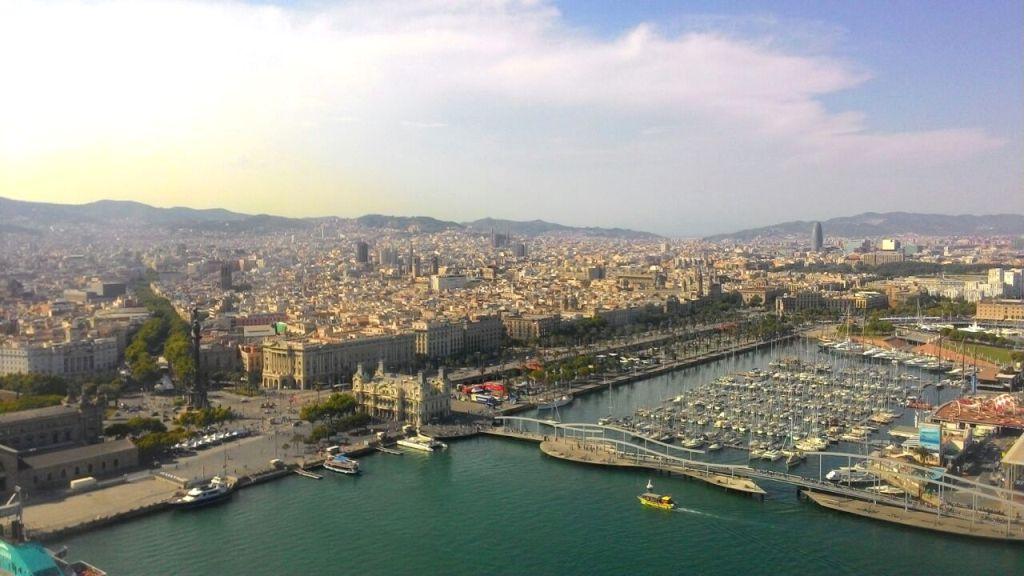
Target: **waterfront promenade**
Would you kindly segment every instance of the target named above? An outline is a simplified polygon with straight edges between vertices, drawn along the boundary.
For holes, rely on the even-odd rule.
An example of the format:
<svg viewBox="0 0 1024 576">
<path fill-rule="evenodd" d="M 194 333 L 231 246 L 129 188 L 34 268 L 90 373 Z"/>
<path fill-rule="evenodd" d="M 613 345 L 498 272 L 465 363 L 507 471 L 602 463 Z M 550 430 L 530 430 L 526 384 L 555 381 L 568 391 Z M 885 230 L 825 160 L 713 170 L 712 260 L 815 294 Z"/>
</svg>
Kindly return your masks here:
<svg viewBox="0 0 1024 576">
<path fill-rule="evenodd" d="M 613 426 L 562 422 L 512 416 L 503 418 L 505 426 L 484 431 L 488 435 L 537 443 L 546 455 L 575 463 L 616 468 L 633 468 L 685 476 L 736 492 L 763 496 L 767 493 L 753 481 L 764 481 L 792 486 L 821 506 L 883 521 L 966 536 L 1012 541 L 1024 541 L 1024 524 L 1020 523 L 1020 510 L 993 510 L 978 504 L 981 500 L 1007 503 L 1006 494 L 989 494 L 986 487 L 963 478 L 944 478 L 932 481 L 939 486 L 938 507 L 929 499 L 888 496 L 869 489 L 825 481 L 821 476 L 823 468 L 819 459 L 819 477 L 815 478 L 747 465 L 714 463 L 693 459 L 702 453 L 641 437 Z M 845 453 L 809 452 L 807 456 L 816 458 L 835 457 L 864 460 L 870 470 L 892 461 L 875 455 L 862 455 Z M 953 504 L 951 491 L 974 499 L 973 506 L 964 507 Z M 918 466 L 916 471 L 892 472 L 892 476 L 907 479 L 928 469 Z M 683 453 L 671 454 L 672 450 Z"/>
<path fill-rule="evenodd" d="M 278 458 L 287 466 L 303 466 L 315 459 L 315 455 L 300 442 L 295 441 L 295 436 L 309 432 L 309 423 L 298 426 L 279 426 L 270 428 L 266 433 L 213 447 L 191 455 L 179 457 L 159 468 L 130 475 L 122 482 L 81 493 L 68 492 L 49 495 L 43 499 L 27 501 L 23 509 L 23 516 L 26 528 L 32 536 L 43 540 L 163 510 L 171 499 L 187 485 L 218 475 L 240 480 L 239 487 L 247 485 L 252 478 L 262 478 L 276 470 L 270 462 Z"/>
<path fill-rule="evenodd" d="M 540 450 L 548 456 L 583 464 L 589 464 L 621 468 L 633 468 L 651 470 L 656 472 L 681 475 L 732 491 L 762 497 L 767 493 L 748 477 L 723 474 L 695 466 L 669 463 L 655 459 L 640 456 L 631 458 L 623 455 L 610 447 L 593 442 L 587 443 L 572 439 L 550 437 L 540 443 Z"/>
<path fill-rule="evenodd" d="M 495 415 L 511 415 L 535 408 L 537 403 L 548 401 L 567 392 L 575 396 L 583 396 L 680 370 L 714 361 L 732 355 L 744 353 L 771 346 L 779 345 L 799 337 L 796 333 L 771 339 L 750 341 L 728 346 L 665 362 L 645 368 L 637 368 L 631 372 L 620 373 L 610 377 L 594 377 L 571 383 L 564 389 L 543 394 L 536 397 L 531 397 L 529 401 L 505 406 L 495 411 Z"/>
<path fill-rule="evenodd" d="M 716 324 L 674 329 L 669 331 L 656 331 L 630 338 L 622 338 L 570 348 L 540 348 L 538 359 L 544 362 L 557 362 L 578 356 L 629 352 L 678 342 L 685 338 L 693 339 L 716 331 L 732 323 L 725 322 Z M 511 373 L 520 371 L 524 362 L 530 359 L 529 355 L 524 357 L 479 369 L 463 368 L 451 371 L 449 378 L 453 385 L 477 383 L 506 376 Z M 753 341 L 745 341 L 738 346 L 745 347 Z"/>
<path fill-rule="evenodd" d="M 153 476 L 148 475 L 140 479 L 105 488 L 30 505 L 23 507 L 23 519 L 30 537 L 44 540 L 72 529 L 81 530 L 163 509 L 167 502 L 181 488 L 173 483 Z"/>
<path fill-rule="evenodd" d="M 863 500 L 809 491 L 804 494 L 813 502 L 823 507 L 860 516 L 922 529 L 995 540 L 1007 540 L 1024 542 L 1024 527 L 1018 522 L 1004 522 L 990 518 L 986 515 L 980 518 L 967 518 L 960 516 L 938 515 L 932 512 L 910 509 Z"/>
</svg>

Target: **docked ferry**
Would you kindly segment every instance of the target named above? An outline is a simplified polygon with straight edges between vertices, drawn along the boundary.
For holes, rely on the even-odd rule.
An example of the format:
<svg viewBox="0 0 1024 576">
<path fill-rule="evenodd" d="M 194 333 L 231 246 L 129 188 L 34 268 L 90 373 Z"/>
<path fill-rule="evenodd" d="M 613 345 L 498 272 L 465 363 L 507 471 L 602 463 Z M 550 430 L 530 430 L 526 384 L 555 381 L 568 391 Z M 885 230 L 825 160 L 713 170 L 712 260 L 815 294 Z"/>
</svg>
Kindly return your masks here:
<svg viewBox="0 0 1024 576">
<path fill-rule="evenodd" d="M 428 436 L 418 435 L 411 437 L 397 440 L 397 445 L 404 447 L 422 451 L 431 452 L 446 449 L 448 445 Z"/>
<path fill-rule="evenodd" d="M 647 492 L 637 496 L 642 505 L 656 508 L 664 510 L 671 510 L 675 508 L 675 504 L 671 496 L 657 494 L 652 492 L 653 488 L 653 483 L 649 481 L 646 488 Z"/>
<path fill-rule="evenodd" d="M 360 473 L 359 464 L 357 460 L 351 459 L 344 455 L 339 454 L 325 460 L 323 465 L 325 469 L 342 474 L 352 475 L 356 475 Z"/>
<path fill-rule="evenodd" d="M 225 501 L 233 494 L 233 487 L 224 479 L 219 476 L 215 476 L 210 482 L 191 488 L 185 495 L 171 502 L 171 506 L 182 509 L 189 509 L 202 507 Z"/>
<path fill-rule="evenodd" d="M 37 542 L 31 541 L 16 543 L 0 540 L 0 574 L 23 574 L 53 576 L 106 576 L 106 572 L 83 561 L 67 562 L 61 557 L 61 553 L 54 553 Z"/>
<path fill-rule="evenodd" d="M 3 518 L 3 536 L 0 540 L 0 575 L 78 576 L 106 576 L 106 572 L 84 561 L 69 562 L 66 558 L 67 548 L 55 552 L 34 541 L 26 540 L 24 529 L 20 496 L 20 488 L 16 486 L 15 493 L 6 504 L 0 505 L 0 518 Z"/>
</svg>

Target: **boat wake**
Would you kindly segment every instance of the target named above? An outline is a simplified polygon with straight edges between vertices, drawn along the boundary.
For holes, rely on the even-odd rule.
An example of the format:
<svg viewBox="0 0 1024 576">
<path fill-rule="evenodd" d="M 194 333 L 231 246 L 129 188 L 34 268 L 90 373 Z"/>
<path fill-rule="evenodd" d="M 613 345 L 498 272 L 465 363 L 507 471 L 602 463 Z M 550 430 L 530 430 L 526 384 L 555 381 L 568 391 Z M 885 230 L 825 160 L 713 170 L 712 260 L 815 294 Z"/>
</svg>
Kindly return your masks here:
<svg viewBox="0 0 1024 576">
<path fill-rule="evenodd" d="M 727 518 L 715 514 L 698 510 L 677 506 L 674 509 L 675 512 L 681 513 L 685 513 L 709 517 L 724 520 Z"/>
</svg>

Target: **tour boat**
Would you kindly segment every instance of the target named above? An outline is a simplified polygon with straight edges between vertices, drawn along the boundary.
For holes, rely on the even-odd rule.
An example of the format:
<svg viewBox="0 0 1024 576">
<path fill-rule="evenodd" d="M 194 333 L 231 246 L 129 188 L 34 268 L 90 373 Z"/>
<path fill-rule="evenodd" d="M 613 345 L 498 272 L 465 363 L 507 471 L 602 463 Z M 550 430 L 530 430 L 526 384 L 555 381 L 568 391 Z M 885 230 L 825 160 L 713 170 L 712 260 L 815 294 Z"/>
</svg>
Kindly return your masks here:
<svg viewBox="0 0 1024 576">
<path fill-rule="evenodd" d="M 231 485 L 219 476 L 215 476 L 210 482 L 191 488 L 185 495 L 178 499 L 171 502 L 172 506 L 183 509 L 189 509 L 201 507 L 224 501 L 232 495 L 233 491 Z"/>
<path fill-rule="evenodd" d="M 422 451 L 431 452 L 447 448 L 446 444 L 435 439 L 420 435 L 415 437 L 405 438 L 397 440 L 397 445 L 404 447 Z"/>
<path fill-rule="evenodd" d="M 653 483 L 649 480 L 646 489 L 648 491 L 638 496 L 638 498 L 642 505 L 656 508 L 664 510 L 671 510 L 675 508 L 675 504 L 671 496 L 658 494 L 651 492 L 653 489 Z"/>
<path fill-rule="evenodd" d="M 325 460 L 323 467 L 327 470 L 343 474 L 356 475 L 360 473 L 360 470 L 358 461 L 339 454 Z"/>
</svg>

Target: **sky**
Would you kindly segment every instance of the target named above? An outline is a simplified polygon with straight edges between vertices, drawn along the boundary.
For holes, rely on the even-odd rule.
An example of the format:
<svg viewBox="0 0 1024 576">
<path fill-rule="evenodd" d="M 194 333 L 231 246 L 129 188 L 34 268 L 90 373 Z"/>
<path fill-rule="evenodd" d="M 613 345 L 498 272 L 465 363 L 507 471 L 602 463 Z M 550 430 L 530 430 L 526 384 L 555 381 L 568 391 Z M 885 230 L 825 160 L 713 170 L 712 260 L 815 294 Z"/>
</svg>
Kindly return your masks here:
<svg viewBox="0 0 1024 576">
<path fill-rule="evenodd" d="M 254 2 L 132 0 L 1 0 L 0 13 L 0 197 L 74 204 L 106 199 L 294 216 L 427 215 L 460 222 L 485 217 L 548 220 L 572 225 L 620 226 L 679 236 L 710 234 L 798 219 L 818 220 L 870 211 L 908 211 L 980 214 L 1024 211 L 1024 2 L 953 2 L 793 1 L 755 2 L 571 0 Z"/>
</svg>

